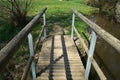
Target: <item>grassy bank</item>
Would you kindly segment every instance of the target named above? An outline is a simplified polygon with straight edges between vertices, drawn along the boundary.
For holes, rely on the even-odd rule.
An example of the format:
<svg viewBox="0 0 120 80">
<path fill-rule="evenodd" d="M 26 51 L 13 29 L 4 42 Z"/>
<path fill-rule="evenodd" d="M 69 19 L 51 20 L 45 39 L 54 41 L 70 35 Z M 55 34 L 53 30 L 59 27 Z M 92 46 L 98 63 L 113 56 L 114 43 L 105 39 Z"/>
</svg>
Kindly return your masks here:
<svg viewBox="0 0 120 80">
<path fill-rule="evenodd" d="M 72 18 L 72 15 L 71 8 L 73 8 L 77 10 L 87 16 L 94 12 L 95 10 L 95 8 L 88 6 L 84 3 L 84 0 L 73 0 L 67 1 L 51 0 L 33 0 L 31 6 L 29 10 L 28 17 L 27 19 L 30 20 L 37 14 L 45 7 L 47 7 L 48 8 L 46 13 L 47 21 L 47 25 L 51 24 L 55 24 L 55 23 L 59 24 L 62 28 L 64 28 L 68 30 L 68 33 L 66 34 L 70 34 Z M 22 28 L 17 28 L 12 25 L 8 23 L 3 21 L 3 23 L 1 20 L 0 25 L 0 49 L 8 43 L 21 29 Z M 27 57 L 28 58 L 28 52 L 27 39 L 24 44 L 24 46 L 22 45 L 20 49 L 15 55 L 14 58 L 14 62 L 13 60 L 12 65 L 16 65 L 20 66 L 21 65 L 25 65 L 22 63 L 26 61 L 23 60 Z M 82 21 L 77 18 L 76 17 L 76 21 L 75 25 L 79 31 L 81 33 L 86 31 L 86 27 L 84 26 L 86 26 Z M 21 78 L 22 71 L 20 74 L 18 73 L 23 70 L 21 68 L 17 70 L 17 69 L 15 70 L 15 66 L 10 69 L 8 68 L 9 72 L 10 71 L 14 70 L 15 72 L 14 74 L 18 74 L 17 76 L 16 77 L 17 80 L 19 80 L 18 78 Z M 39 34 L 37 34 L 40 27 L 39 25 L 36 25 L 33 30 L 32 32 L 34 37 L 35 37 Z M 25 55 L 26 53 L 27 55 Z M 23 69 L 23 66 L 22 67 Z"/>
<path fill-rule="evenodd" d="M 29 16 L 33 16 L 38 13 L 39 13 L 39 12 L 42 8 L 46 7 L 48 8 L 46 13 L 47 15 L 47 24 L 52 23 L 50 24 L 59 23 L 60 26 L 67 29 L 69 31 L 68 34 L 70 34 L 71 25 L 72 17 L 72 13 L 71 8 L 73 8 L 77 10 L 83 14 L 87 16 L 94 12 L 95 12 L 96 9 L 92 7 L 88 6 L 84 3 L 84 0 L 71 0 L 67 1 L 63 0 L 64 1 L 54 0 L 34 0 L 33 3 L 33 4 L 30 10 L 29 15 Z M 83 32 L 85 32 L 85 28 L 86 30 L 85 26 L 87 26 L 81 21 L 77 18 L 76 19 L 75 26 L 77 27 L 80 33 Z"/>
<path fill-rule="evenodd" d="M 66 1 L 62 0 L 64 1 L 54 0 L 34 0 L 32 6 L 30 10 L 31 13 L 31 11 L 33 12 L 28 15 L 33 15 L 38 13 L 39 11 L 40 10 L 45 7 L 48 7 L 48 11 L 46 12 L 50 15 L 49 16 L 52 14 L 54 14 L 54 15 L 59 13 L 59 12 L 63 13 L 61 12 L 65 13 L 69 13 L 71 8 L 74 8 L 78 10 L 82 13 L 86 15 L 87 15 L 91 14 L 94 10 L 94 8 L 86 5 L 84 2 L 84 0 L 74 0 Z"/>
</svg>

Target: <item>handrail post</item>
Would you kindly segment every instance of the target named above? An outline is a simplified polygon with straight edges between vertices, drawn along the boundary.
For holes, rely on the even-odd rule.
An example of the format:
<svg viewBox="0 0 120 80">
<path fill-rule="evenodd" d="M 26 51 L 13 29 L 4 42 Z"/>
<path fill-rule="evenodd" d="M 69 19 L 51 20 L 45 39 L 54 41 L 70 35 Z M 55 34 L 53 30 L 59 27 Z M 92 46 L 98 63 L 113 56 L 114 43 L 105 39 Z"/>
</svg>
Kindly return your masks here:
<svg viewBox="0 0 120 80">
<path fill-rule="evenodd" d="M 44 27 L 43 25 L 44 29 L 44 39 L 46 39 L 46 16 L 44 12 L 43 17 L 43 23 Z"/>
<path fill-rule="evenodd" d="M 93 30 L 91 36 L 92 34 L 92 36 L 90 44 L 90 48 L 88 52 L 87 67 L 86 65 L 85 76 L 86 80 L 88 80 L 91 66 L 91 62 L 90 58 L 94 56 L 93 55 L 96 43 L 97 37 L 95 32 Z"/>
<path fill-rule="evenodd" d="M 33 43 L 33 39 L 31 33 L 29 33 L 28 36 L 28 40 L 29 46 L 30 56 L 33 56 L 34 58 L 34 54 Z M 32 70 L 32 74 L 33 80 L 37 79 L 36 78 L 35 63 L 33 59 L 31 66 Z"/>
<path fill-rule="evenodd" d="M 71 39 L 73 39 L 74 31 L 74 26 L 75 18 L 75 14 L 73 12 L 72 20 L 72 24 L 71 35 Z"/>
</svg>

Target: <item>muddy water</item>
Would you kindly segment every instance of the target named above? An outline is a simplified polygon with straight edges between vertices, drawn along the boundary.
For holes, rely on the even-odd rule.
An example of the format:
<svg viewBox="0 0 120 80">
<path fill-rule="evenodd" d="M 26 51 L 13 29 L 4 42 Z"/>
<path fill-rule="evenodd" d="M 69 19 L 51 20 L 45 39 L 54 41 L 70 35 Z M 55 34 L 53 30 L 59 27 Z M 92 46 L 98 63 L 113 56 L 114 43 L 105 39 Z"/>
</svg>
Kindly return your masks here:
<svg viewBox="0 0 120 80">
<path fill-rule="evenodd" d="M 98 36 L 98 40 L 97 41 L 95 53 L 97 56 L 94 57 L 98 59 L 100 59 L 96 61 L 99 62 L 100 67 L 104 70 L 104 72 L 106 75 L 108 79 L 109 80 L 120 80 L 120 53 L 118 52 L 113 48 L 106 42 L 101 38 Z M 96 16 L 95 14 L 95 17 L 96 23 L 108 32 L 120 40 L 120 24 L 116 23 L 114 20 L 110 20 L 108 17 L 97 14 Z"/>
</svg>

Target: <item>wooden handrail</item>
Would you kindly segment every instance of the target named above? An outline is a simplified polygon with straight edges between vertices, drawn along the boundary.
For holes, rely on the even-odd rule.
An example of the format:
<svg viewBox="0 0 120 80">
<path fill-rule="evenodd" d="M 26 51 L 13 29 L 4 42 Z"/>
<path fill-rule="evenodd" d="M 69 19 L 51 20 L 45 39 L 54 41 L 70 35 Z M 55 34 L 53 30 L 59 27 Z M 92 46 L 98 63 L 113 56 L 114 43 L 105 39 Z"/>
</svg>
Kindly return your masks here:
<svg viewBox="0 0 120 80">
<path fill-rule="evenodd" d="M 29 59 L 27 64 L 24 70 L 24 72 L 22 76 L 21 80 L 27 80 L 27 76 L 29 72 L 33 59 L 34 61 L 34 56 L 31 56 Z"/>
<path fill-rule="evenodd" d="M 33 59 L 34 61 L 34 55 L 30 57 L 27 63 L 22 76 L 21 80 L 27 80 L 27 77 L 30 70 L 30 66 L 32 69 L 31 65 L 33 61 L 34 63 Z M 39 34 L 36 41 L 35 42 L 34 47 L 33 51 L 34 50 L 35 53 L 38 45 L 38 44 L 41 40 L 42 34 L 44 30 L 45 26 L 43 24 L 42 29 L 39 30 Z M 32 36 L 31 35 L 31 37 L 32 37 Z"/>
<path fill-rule="evenodd" d="M 119 52 L 120 52 L 120 41 L 116 38 L 107 32 L 99 26 L 93 22 L 91 21 L 87 18 L 77 11 L 73 9 L 72 8 L 72 12 L 81 19 L 87 24 L 91 27 L 89 28 L 92 28 L 97 34 L 98 35 L 101 37 L 107 42 L 114 48 Z"/>
<path fill-rule="evenodd" d="M 1 49 L 0 54 L 0 72 L 4 69 L 6 65 L 14 54 L 19 48 L 21 44 L 25 39 L 32 29 L 35 24 L 45 12 L 47 9 L 48 8 L 44 8 L 41 12 L 30 21 L 18 34 L 8 43 L 5 47 Z"/>
<path fill-rule="evenodd" d="M 99 66 L 96 61 L 92 56 L 91 58 L 90 58 L 94 68 L 95 68 L 96 71 L 101 80 L 107 80 L 107 79 L 102 71 L 99 67 Z M 84 49 L 88 56 L 88 48 L 85 42 L 81 36 L 80 35 L 76 28 L 74 27 L 75 32 L 83 46 Z"/>
<path fill-rule="evenodd" d="M 74 29 L 75 32 L 79 39 L 82 44 L 83 47 L 88 56 L 86 69 L 85 74 L 85 78 L 88 80 L 90 70 L 91 66 L 91 64 L 92 64 L 100 79 L 103 80 L 107 80 L 106 76 L 104 74 L 100 68 L 96 61 L 93 57 L 94 49 L 95 45 L 94 45 L 96 42 L 96 38 L 97 40 L 96 35 L 94 32 L 95 31 L 97 31 L 98 28 L 97 29 L 96 26 L 94 26 L 94 24 L 97 25 L 95 23 L 93 24 L 93 22 L 88 19 L 85 17 L 80 13 L 73 9 L 72 8 L 73 14 L 73 16 L 72 21 L 73 19 L 72 24 L 72 31 Z M 92 37 L 91 39 L 93 40 L 91 40 L 90 49 L 88 49 L 88 48 L 83 38 L 82 38 L 77 30 L 74 25 L 74 22 L 75 18 L 74 20 L 75 16 L 74 15 L 76 15 L 91 27 L 94 31 L 91 32 L 93 32 L 92 35 L 91 33 Z M 94 30 L 93 28 L 95 28 L 95 29 L 95 30 Z M 102 27 L 101 29 L 103 30 Z M 88 21 L 86 21 L 87 19 Z M 89 21 L 89 23 L 87 22 Z M 108 34 L 107 36 L 109 36 Z M 98 27 L 100 27 L 98 26 L 97 24 Z"/>
</svg>

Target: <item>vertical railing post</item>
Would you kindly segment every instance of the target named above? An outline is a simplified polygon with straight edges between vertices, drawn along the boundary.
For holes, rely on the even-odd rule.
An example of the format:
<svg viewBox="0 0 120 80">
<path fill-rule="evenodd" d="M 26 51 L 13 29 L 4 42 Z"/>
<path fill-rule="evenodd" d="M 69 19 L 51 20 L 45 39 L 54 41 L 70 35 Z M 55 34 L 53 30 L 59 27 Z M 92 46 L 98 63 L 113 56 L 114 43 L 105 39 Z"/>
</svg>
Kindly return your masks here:
<svg viewBox="0 0 120 80">
<path fill-rule="evenodd" d="M 74 33 L 74 26 L 75 18 L 75 14 L 73 12 L 72 20 L 72 24 L 71 35 L 71 39 L 73 39 Z"/>
<path fill-rule="evenodd" d="M 34 56 L 33 41 L 33 39 L 31 34 L 29 32 L 28 36 L 28 40 L 29 46 L 30 56 Z M 31 66 L 32 72 L 32 74 L 33 80 L 36 80 L 36 74 L 35 67 L 35 63 L 33 59 Z"/>
<path fill-rule="evenodd" d="M 94 49 L 95 49 L 96 41 L 97 37 L 95 32 L 93 30 L 92 32 L 92 37 L 90 43 L 90 48 L 88 52 L 87 67 L 86 65 L 85 76 L 86 80 L 88 80 L 91 66 L 91 62 L 90 58 L 93 57 Z"/>
<path fill-rule="evenodd" d="M 43 23 L 44 27 L 43 25 L 44 29 L 44 39 L 46 39 L 46 17 L 44 12 L 43 17 Z"/>
</svg>

